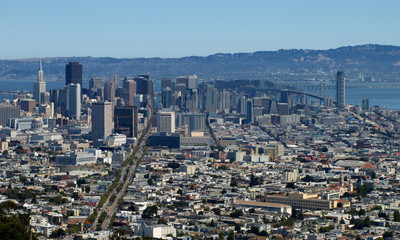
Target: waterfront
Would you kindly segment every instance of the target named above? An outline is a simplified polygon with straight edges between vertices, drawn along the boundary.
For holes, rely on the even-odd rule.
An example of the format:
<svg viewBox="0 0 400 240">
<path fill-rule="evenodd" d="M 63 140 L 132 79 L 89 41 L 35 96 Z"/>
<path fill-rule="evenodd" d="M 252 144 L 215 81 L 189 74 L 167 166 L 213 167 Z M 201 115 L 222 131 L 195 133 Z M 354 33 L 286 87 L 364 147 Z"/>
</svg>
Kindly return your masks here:
<svg viewBox="0 0 400 240">
<path fill-rule="evenodd" d="M 384 106 L 390 109 L 400 109 L 400 87 L 386 87 L 382 88 L 346 88 L 346 103 L 360 106 L 363 98 L 368 98 L 369 100 L 370 106 Z M 33 81 L 19 81 L 1 80 L 0 92 L 3 91 L 30 90 L 32 90 Z M 59 88 L 64 88 L 64 81 L 46 81 L 47 86 L 47 90 Z M 326 96 L 335 99 L 335 89 L 327 89 Z M 12 99 L 13 95 L 4 94 L 0 94 L 0 100 L 7 99 Z M 84 81 L 84 87 L 88 87 L 88 81 Z M 311 93 L 319 95 L 319 91 Z"/>
</svg>

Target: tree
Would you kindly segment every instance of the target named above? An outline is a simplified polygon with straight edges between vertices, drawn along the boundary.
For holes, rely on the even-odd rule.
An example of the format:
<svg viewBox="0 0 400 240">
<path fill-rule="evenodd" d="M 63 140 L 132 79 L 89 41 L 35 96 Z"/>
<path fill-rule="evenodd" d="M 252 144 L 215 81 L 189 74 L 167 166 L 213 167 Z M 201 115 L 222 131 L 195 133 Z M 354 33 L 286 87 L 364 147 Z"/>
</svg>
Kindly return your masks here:
<svg viewBox="0 0 400 240">
<path fill-rule="evenodd" d="M 147 182 L 150 186 L 153 186 L 154 184 L 154 182 L 152 178 L 150 177 Z"/>
<path fill-rule="evenodd" d="M 76 200 L 79 200 L 80 198 L 78 193 L 77 192 L 73 192 L 72 197 L 73 198 Z"/>
<path fill-rule="evenodd" d="M 215 227 L 216 226 L 213 218 L 209 224 L 209 227 Z"/>
<path fill-rule="evenodd" d="M 213 208 L 212 211 L 215 212 L 213 213 L 217 215 L 221 215 L 221 209 L 219 208 Z"/>
<path fill-rule="evenodd" d="M 371 225 L 371 221 L 368 215 L 364 220 L 364 223 L 365 227 L 370 227 Z"/>
<path fill-rule="evenodd" d="M 295 189 L 296 188 L 294 183 L 293 182 L 289 182 L 289 184 L 288 182 L 285 188 Z"/>
<path fill-rule="evenodd" d="M 238 186 L 238 182 L 236 180 L 232 179 L 230 185 L 232 187 L 237 187 Z"/>
<path fill-rule="evenodd" d="M 259 228 L 258 226 L 251 226 L 251 229 L 248 231 L 251 233 L 255 233 L 253 234 L 259 235 L 259 231 L 260 233 Z"/>
<path fill-rule="evenodd" d="M 316 182 L 316 179 L 313 177 L 309 175 L 305 175 L 307 176 L 301 179 L 301 180 L 305 182 Z"/>
<path fill-rule="evenodd" d="M 158 224 L 161 224 L 168 225 L 168 223 L 167 219 L 166 219 L 162 217 L 158 220 Z"/>
<path fill-rule="evenodd" d="M 241 233 L 241 228 L 240 224 L 237 224 L 236 222 L 235 226 L 235 230 L 237 233 Z"/>
<path fill-rule="evenodd" d="M 225 236 L 224 232 L 221 231 L 218 235 L 218 240 L 225 240 Z"/>
<path fill-rule="evenodd" d="M 394 221 L 399 222 L 400 222 L 400 214 L 398 210 L 395 210 L 393 215 L 394 217 Z"/>
<path fill-rule="evenodd" d="M 234 240 L 235 238 L 235 234 L 233 230 L 230 230 L 228 234 L 228 238 L 226 239 L 230 240 Z"/>
<path fill-rule="evenodd" d="M 80 188 L 82 184 L 86 184 L 86 180 L 83 178 L 79 178 L 77 181 L 78 188 L 79 186 Z"/>
<path fill-rule="evenodd" d="M 65 231 L 63 229 L 59 228 L 57 230 L 53 231 L 51 235 L 50 236 L 50 237 L 55 238 L 60 238 L 62 236 L 66 235 Z"/>
<path fill-rule="evenodd" d="M 178 194 L 182 196 L 183 194 L 183 190 L 182 189 L 178 189 L 177 191 L 177 195 Z"/>
<path fill-rule="evenodd" d="M 243 212 L 240 210 L 236 210 L 230 214 L 230 217 L 237 218 L 241 216 L 243 216 Z"/>
<path fill-rule="evenodd" d="M 154 206 L 148 206 L 143 212 L 142 217 L 145 219 L 152 219 L 156 217 L 157 215 L 158 210 L 157 206 L 153 205 Z"/>
<path fill-rule="evenodd" d="M 358 213 L 358 215 L 361 215 L 359 216 L 364 215 L 366 214 L 366 213 L 364 209 L 360 209 Z"/>
<path fill-rule="evenodd" d="M 250 181 L 249 186 L 252 187 L 256 185 L 261 185 L 263 182 L 261 177 L 258 177 L 256 176 L 252 173 L 250 177 Z"/>
<path fill-rule="evenodd" d="M 252 209 L 249 209 L 249 213 L 255 213 L 255 209 L 254 208 L 250 208 Z"/>
<path fill-rule="evenodd" d="M 393 232 L 384 232 L 382 236 L 384 239 L 388 238 L 392 238 L 393 236 Z"/>
</svg>

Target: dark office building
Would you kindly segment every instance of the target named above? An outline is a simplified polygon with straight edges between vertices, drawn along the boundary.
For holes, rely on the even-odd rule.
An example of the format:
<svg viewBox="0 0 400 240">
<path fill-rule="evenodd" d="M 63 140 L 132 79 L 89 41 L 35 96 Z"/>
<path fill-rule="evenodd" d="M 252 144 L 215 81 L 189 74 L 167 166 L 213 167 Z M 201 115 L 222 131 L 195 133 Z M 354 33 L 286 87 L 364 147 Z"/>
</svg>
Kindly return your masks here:
<svg viewBox="0 0 400 240">
<path fill-rule="evenodd" d="M 66 65 L 66 85 L 70 84 L 71 83 L 79 83 L 82 87 L 82 65 L 77 62 L 68 62 L 70 63 Z"/>
<path fill-rule="evenodd" d="M 180 135 L 178 134 L 168 134 L 164 132 L 160 132 L 162 133 L 155 133 L 152 135 L 148 137 L 148 146 L 154 146 L 156 147 L 161 146 L 165 146 L 171 149 L 174 148 L 180 148 Z"/>
<path fill-rule="evenodd" d="M 32 99 L 24 99 L 26 100 L 22 100 L 20 104 L 21 108 L 21 110 L 28 112 L 33 112 L 33 111 L 36 106 L 36 101 Z"/>
<path fill-rule="evenodd" d="M 170 88 L 172 91 L 172 82 L 171 78 L 169 78 L 165 77 L 161 79 L 161 90 L 168 88 Z"/>
<path fill-rule="evenodd" d="M 146 100 L 144 102 L 145 105 L 148 105 L 153 106 L 154 97 L 153 84 L 152 80 L 151 80 L 149 75 L 138 75 L 140 76 L 134 79 L 136 82 L 136 93 L 144 95 Z"/>
<path fill-rule="evenodd" d="M 286 90 L 282 90 L 280 96 L 280 103 L 289 103 L 289 91 L 285 89 Z"/>
<path fill-rule="evenodd" d="M 137 107 L 131 106 L 116 106 L 114 110 L 114 132 L 116 133 L 123 134 L 128 137 L 132 138 L 133 137 L 138 137 L 137 127 L 138 125 L 138 111 Z"/>
</svg>

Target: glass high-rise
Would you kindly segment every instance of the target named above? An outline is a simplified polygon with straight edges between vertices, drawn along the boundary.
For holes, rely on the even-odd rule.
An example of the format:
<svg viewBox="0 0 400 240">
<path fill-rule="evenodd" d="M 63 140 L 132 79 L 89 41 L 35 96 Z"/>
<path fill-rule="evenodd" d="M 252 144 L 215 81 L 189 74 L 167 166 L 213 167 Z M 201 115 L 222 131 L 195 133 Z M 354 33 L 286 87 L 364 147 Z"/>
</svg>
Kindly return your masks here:
<svg viewBox="0 0 400 240">
<path fill-rule="evenodd" d="M 70 63 L 66 65 L 66 85 L 70 84 L 71 83 L 80 84 L 82 87 L 82 65 L 77 62 L 68 62 Z"/>
<path fill-rule="evenodd" d="M 337 72 L 336 77 L 336 95 L 337 107 L 340 108 L 344 108 L 345 106 L 345 76 L 344 71 L 341 70 Z"/>
</svg>

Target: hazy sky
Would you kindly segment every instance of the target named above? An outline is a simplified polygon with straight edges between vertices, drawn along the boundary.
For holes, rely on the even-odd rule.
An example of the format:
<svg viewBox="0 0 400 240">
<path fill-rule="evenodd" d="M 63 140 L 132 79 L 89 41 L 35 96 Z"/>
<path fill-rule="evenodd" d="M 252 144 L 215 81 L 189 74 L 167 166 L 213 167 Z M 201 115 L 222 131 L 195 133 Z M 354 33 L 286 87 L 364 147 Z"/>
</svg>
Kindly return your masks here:
<svg viewBox="0 0 400 240">
<path fill-rule="evenodd" d="M 296 48 L 325 49 L 369 43 L 400 45 L 400 32 L 398 28 L 400 21 L 400 0 L 288 0 L 250 0 L 244 1 L 226 0 L 184 0 L 180 1 L 168 0 L 153 1 L 149 0 L 134 1 L 102 0 L 69 0 L 65 1 L 51 0 L 14 0 L 4 1 L 0 5 L 0 59 L 40 57 L 71 56 L 152 57 L 177 57 L 197 55 L 203 56 L 220 52 L 227 53 Z"/>
</svg>

